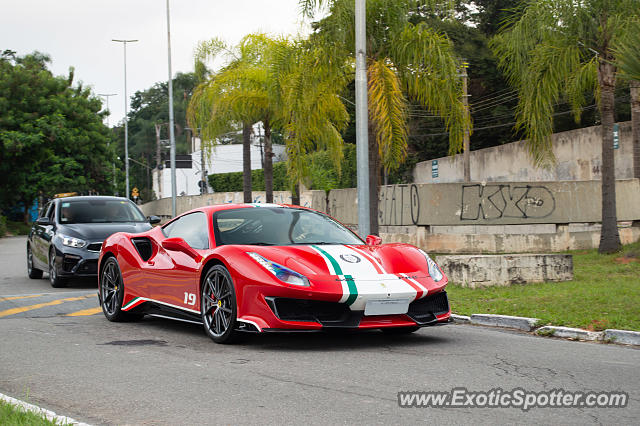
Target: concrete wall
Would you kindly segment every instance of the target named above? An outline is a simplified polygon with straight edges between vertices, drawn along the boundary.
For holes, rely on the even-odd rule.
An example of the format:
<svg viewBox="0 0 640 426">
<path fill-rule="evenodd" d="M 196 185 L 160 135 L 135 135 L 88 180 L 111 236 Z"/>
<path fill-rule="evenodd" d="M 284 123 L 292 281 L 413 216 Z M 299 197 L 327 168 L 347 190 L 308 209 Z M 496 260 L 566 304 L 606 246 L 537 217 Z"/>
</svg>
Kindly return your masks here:
<svg viewBox="0 0 640 426">
<path fill-rule="evenodd" d="M 385 226 L 427 225 L 432 226 L 554 224 L 601 222 L 601 183 L 597 181 L 561 181 L 539 183 L 515 182 L 459 184 L 461 183 L 395 185 L 382 187 L 380 191 L 379 212 L 379 224 Z M 640 220 L 640 179 L 629 179 L 616 182 L 618 221 Z M 357 224 L 357 189 L 331 190 L 328 198 L 329 210 L 334 217 L 346 224 Z"/>
<path fill-rule="evenodd" d="M 601 126 L 594 126 L 555 134 L 552 136 L 553 150 L 557 160 L 555 165 L 546 169 L 537 169 L 533 167 L 524 141 L 516 142 L 470 152 L 470 161 L 471 181 L 477 182 L 506 181 L 524 181 L 528 182 L 574 180 L 601 180 Z M 464 179 L 462 154 L 452 157 L 438 158 L 438 177 L 432 177 L 432 160 L 418 163 L 414 170 L 414 183 L 439 183 L 462 182 Z M 633 177 L 633 167 L 631 126 L 630 122 L 619 123 L 619 148 L 614 151 L 617 179 L 628 179 Z"/>
<path fill-rule="evenodd" d="M 195 208 L 210 205 L 232 203 L 243 203 L 243 192 L 225 192 L 202 195 L 186 196 L 177 197 L 176 202 L 177 215 Z M 165 198 L 140 205 L 140 207 L 145 215 L 157 215 L 166 218 L 171 217 L 171 198 Z M 326 205 L 325 200 L 326 196 L 324 191 L 306 191 L 301 194 L 301 205 L 319 210 L 324 211 Z M 288 191 L 274 191 L 274 203 L 281 204 L 291 204 L 291 193 Z M 254 191 L 252 194 L 254 203 L 264 203 L 266 196 L 265 191 Z"/>
</svg>

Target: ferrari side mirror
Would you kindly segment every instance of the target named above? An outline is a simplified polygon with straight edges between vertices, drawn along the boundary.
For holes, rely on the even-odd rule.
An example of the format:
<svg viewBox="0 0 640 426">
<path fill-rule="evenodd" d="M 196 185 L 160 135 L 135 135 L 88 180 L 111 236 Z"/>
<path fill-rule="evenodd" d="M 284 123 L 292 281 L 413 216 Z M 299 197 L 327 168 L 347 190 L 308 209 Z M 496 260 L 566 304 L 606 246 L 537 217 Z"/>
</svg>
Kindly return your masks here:
<svg viewBox="0 0 640 426">
<path fill-rule="evenodd" d="M 366 238 L 366 244 L 372 246 L 376 246 L 381 245 L 382 241 L 382 240 L 379 236 L 375 235 L 368 235 Z"/>
<path fill-rule="evenodd" d="M 188 244 L 184 239 L 177 237 L 172 238 L 168 238 L 162 241 L 161 245 L 165 250 L 181 252 L 193 258 L 198 263 L 202 258 L 198 252 L 190 246 Z"/>
</svg>

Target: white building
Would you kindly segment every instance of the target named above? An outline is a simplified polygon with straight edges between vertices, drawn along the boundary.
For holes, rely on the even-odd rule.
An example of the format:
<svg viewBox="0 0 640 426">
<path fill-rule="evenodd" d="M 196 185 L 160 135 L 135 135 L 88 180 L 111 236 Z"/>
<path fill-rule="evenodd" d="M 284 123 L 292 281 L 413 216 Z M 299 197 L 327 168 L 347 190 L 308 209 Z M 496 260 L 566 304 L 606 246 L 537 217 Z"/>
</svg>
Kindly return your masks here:
<svg viewBox="0 0 640 426">
<path fill-rule="evenodd" d="M 200 139 L 194 138 L 192 148 L 192 153 L 188 155 L 176 155 L 176 184 L 178 196 L 200 194 L 199 182 L 201 181 L 202 156 L 201 143 Z M 230 144 L 224 145 L 220 144 L 211 149 L 210 155 L 205 151 L 205 175 L 233 172 L 242 172 L 243 168 L 242 152 L 243 144 Z M 162 198 L 171 197 L 171 176 L 170 161 L 166 160 L 161 170 L 153 169 L 152 173 L 153 185 L 153 190 L 158 199 Z M 251 170 L 262 169 L 263 148 L 259 139 L 252 136 L 251 155 Z M 285 146 L 273 144 L 273 163 L 286 160 Z M 211 188 L 207 187 L 207 192 L 213 192 Z"/>
</svg>

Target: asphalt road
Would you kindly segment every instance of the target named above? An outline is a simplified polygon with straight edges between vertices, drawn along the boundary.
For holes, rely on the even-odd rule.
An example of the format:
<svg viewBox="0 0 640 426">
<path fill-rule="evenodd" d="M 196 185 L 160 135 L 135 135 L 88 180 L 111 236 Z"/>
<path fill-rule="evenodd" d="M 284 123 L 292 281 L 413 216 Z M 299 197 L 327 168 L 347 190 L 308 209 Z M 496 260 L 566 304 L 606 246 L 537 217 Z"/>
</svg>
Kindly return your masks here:
<svg viewBox="0 0 640 426">
<path fill-rule="evenodd" d="M 275 334 L 252 336 L 239 345 L 225 346 L 212 343 L 197 325 L 152 318 L 134 323 L 109 323 L 97 309 L 95 281 L 73 282 L 67 289 L 52 289 L 46 279 L 31 280 L 26 277 L 25 238 L 0 238 L 0 392 L 16 397 L 89 423 L 98 424 L 322 424 L 363 423 L 367 424 L 454 423 L 636 424 L 640 413 L 640 350 L 614 345 L 574 342 L 468 325 L 453 325 L 423 329 L 410 336 L 390 337 L 378 332 L 350 334 Z M 397 401 L 398 391 L 449 391 L 456 386 L 484 392 L 499 387 L 509 390 L 519 387 L 532 392 L 560 388 L 570 391 L 625 391 L 631 396 L 627 408 L 534 408 L 526 412 L 516 408 L 399 408 Z"/>
</svg>

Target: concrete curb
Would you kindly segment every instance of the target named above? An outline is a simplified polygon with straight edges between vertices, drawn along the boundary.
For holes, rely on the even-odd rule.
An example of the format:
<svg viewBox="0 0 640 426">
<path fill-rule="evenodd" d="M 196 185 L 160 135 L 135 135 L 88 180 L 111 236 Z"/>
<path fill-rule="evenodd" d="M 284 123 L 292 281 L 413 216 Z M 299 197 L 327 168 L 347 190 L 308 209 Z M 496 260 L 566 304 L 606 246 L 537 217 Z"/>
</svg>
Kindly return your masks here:
<svg viewBox="0 0 640 426">
<path fill-rule="evenodd" d="M 26 411 L 41 415 L 50 421 L 56 424 L 80 426 L 91 426 L 87 424 L 69 417 L 58 415 L 54 412 L 25 402 L 0 393 L 0 400 Z"/>
<path fill-rule="evenodd" d="M 640 345 L 640 332 L 634 331 L 625 330 L 609 329 L 605 329 L 604 332 L 604 339 L 613 343 L 619 344 Z"/>
<path fill-rule="evenodd" d="M 451 318 L 456 322 L 487 326 L 516 329 L 534 333 L 540 336 L 549 336 L 588 341 L 603 341 L 609 343 L 640 346 L 640 332 L 628 330 L 607 329 L 602 332 L 592 331 L 582 329 L 559 326 L 544 326 L 537 328 L 537 324 L 541 321 L 536 318 L 521 317 L 505 315 L 487 314 L 473 314 L 470 316 L 452 314 Z"/>
<path fill-rule="evenodd" d="M 472 324 L 519 329 L 525 331 L 532 331 L 540 320 L 536 318 L 532 318 L 512 316 L 505 315 L 485 314 L 472 314 L 470 318 L 471 325 Z"/>
<path fill-rule="evenodd" d="M 535 332 L 536 334 L 544 336 L 549 336 L 572 339 L 590 341 L 598 341 L 603 340 L 604 333 L 574 328 L 558 326 L 545 326 L 538 328 Z"/>
<path fill-rule="evenodd" d="M 468 316 L 453 314 L 451 314 L 451 318 L 456 322 L 465 323 L 469 323 L 470 321 L 470 317 Z"/>
</svg>

